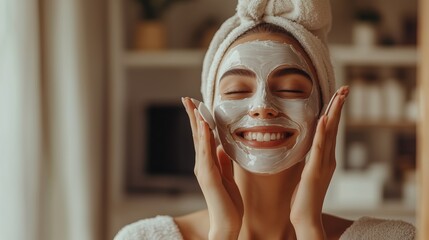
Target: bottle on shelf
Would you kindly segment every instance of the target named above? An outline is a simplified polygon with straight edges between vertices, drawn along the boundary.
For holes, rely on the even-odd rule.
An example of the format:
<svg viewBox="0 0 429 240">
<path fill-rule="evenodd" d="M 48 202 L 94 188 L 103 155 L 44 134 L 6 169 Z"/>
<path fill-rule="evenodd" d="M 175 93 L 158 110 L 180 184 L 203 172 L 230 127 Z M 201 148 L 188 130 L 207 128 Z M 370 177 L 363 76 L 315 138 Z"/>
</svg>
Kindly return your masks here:
<svg viewBox="0 0 429 240">
<path fill-rule="evenodd" d="M 350 118 L 351 120 L 355 121 L 359 121 L 364 120 L 365 116 L 365 104 L 364 102 L 365 96 L 367 92 L 367 85 L 362 76 L 356 75 L 357 76 L 352 76 L 352 78 L 350 82 L 350 87 L 352 90 L 350 93 L 350 95 L 348 103 L 348 107 Z"/>
<path fill-rule="evenodd" d="M 369 120 L 373 122 L 376 122 L 381 120 L 383 116 L 383 104 L 381 90 L 380 85 L 378 81 L 374 72 L 363 69 L 357 68 L 352 71 L 352 76 L 350 84 L 352 90 L 350 94 L 349 107 L 350 120 L 357 122 L 364 122 Z"/>
<path fill-rule="evenodd" d="M 402 120 L 404 116 L 405 102 L 405 94 L 406 92 L 404 87 L 400 84 L 399 79 L 396 78 L 392 72 L 392 69 L 384 69 L 383 73 L 384 77 L 382 84 L 384 112 L 384 117 L 387 121 L 392 122 L 398 122 Z"/>
</svg>

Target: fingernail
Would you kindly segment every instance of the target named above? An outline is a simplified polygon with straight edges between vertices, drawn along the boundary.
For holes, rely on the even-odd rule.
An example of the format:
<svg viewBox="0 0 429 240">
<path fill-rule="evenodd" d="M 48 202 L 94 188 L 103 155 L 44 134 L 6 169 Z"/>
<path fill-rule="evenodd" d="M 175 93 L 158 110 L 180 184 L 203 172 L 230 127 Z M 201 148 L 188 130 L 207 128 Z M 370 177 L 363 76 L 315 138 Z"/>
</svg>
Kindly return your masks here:
<svg viewBox="0 0 429 240">
<path fill-rule="evenodd" d="M 200 103 L 201 102 L 195 99 L 191 98 L 191 100 L 194 104 L 197 108 L 198 107 Z"/>
<path fill-rule="evenodd" d="M 324 122 L 324 118 L 327 116 L 325 114 L 319 117 L 321 118 L 318 119 L 318 123 L 322 122 L 323 123 Z"/>
</svg>

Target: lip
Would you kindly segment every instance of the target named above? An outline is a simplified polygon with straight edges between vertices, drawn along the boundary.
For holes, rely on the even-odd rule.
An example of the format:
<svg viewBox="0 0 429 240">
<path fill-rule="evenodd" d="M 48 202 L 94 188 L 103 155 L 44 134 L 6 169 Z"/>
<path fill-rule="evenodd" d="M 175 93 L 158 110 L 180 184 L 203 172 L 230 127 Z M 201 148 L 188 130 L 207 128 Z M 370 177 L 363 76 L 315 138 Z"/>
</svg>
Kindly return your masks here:
<svg viewBox="0 0 429 240">
<path fill-rule="evenodd" d="M 241 142 L 246 145 L 255 148 L 259 148 L 264 149 L 277 148 L 287 146 L 293 146 L 298 132 L 296 129 L 287 128 L 276 126 L 257 126 L 259 127 L 245 128 L 240 128 L 234 131 L 232 135 L 235 140 Z M 249 140 L 244 138 L 244 132 L 273 133 L 281 133 L 284 137 L 278 140 L 264 141 Z"/>
</svg>

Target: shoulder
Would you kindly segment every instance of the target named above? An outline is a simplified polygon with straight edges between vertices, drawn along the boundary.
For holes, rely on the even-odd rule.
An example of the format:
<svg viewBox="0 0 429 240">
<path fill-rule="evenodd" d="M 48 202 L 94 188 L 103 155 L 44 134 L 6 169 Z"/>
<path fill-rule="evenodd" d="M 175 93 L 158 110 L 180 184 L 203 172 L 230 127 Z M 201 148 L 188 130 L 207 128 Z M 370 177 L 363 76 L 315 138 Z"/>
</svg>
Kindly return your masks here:
<svg viewBox="0 0 429 240">
<path fill-rule="evenodd" d="M 206 239 L 208 235 L 209 229 L 209 218 L 207 210 L 203 210 L 179 217 L 177 217 L 174 219 L 184 239 L 190 240 L 197 239 Z"/>
<path fill-rule="evenodd" d="M 339 240 L 353 240 L 357 239 L 380 240 L 410 240 L 415 239 L 416 231 L 413 225 L 403 221 L 397 220 L 386 220 L 367 217 L 362 217 L 353 223 L 344 233 Z"/>
<path fill-rule="evenodd" d="M 322 218 L 325 232 L 329 240 L 330 239 L 339 239 L 344 232 L 353 224 L 353 221 L 345 219 L 335 216 L 327 214 L 322 214 Z"/>
<path fill-rule="evenodd" d="M 150 239 L 159 240 L 163 239 L 178 240 L 183 240 L 179 230 L 172 217 L 168 216 L 158 216 L 153 218 L 145 219 L 132 223 L 122 228 L 117 234 L 113 240 L 143 240 Z"/>
</svg>

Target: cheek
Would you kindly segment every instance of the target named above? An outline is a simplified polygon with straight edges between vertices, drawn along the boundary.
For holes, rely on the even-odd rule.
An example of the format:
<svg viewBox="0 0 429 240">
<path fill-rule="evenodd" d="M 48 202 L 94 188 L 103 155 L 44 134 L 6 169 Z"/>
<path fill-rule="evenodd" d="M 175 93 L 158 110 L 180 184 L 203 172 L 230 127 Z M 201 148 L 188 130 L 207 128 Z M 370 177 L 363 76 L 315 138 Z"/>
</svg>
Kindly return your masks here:
<svg viewBox="0 0 429 240">
<path fill-rule="evenodd" d="M 248 110 L 248 105 L 249 105 L 247 100 L 225 100 L 227 101 L 222 101 L 216 102 L 215 106 L 214 107 L 214 115 L 216 123 L 219 126 L 226 127 L 231 124 L 237 121 L 247 114 Z"/>
<path fill-rule="evenodd" d="M 299 99 L 294 100 L 281 100 L 277 101 L 277 106 L 280 111 L 290 120 L 298 125 L 300 130 L 300 134 L 304 134 L 305 135 L 309 134 L 313 132 L 316 125 L 318 115 L 318 111 L 319 107 L 317 106 L 317 102 L 313 102 L 309 101 L 310 99 L 303 100 Z"/>
</svg>

